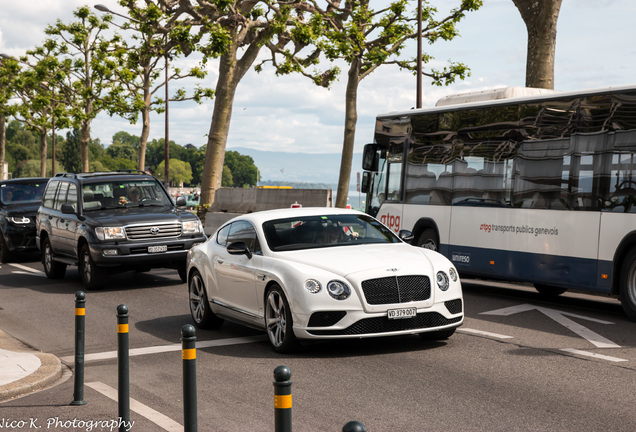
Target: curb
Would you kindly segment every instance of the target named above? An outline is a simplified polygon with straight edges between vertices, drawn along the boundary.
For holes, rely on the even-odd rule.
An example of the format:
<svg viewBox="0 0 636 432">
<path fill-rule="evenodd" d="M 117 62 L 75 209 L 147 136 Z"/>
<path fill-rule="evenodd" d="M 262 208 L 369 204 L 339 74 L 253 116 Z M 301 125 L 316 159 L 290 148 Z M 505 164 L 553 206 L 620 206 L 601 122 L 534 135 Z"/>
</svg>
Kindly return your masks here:
<svg viewBox="0 0 636 432">
<path fill-rule="evenodd" d="M 31 374 L 23 378 L 7 384 L 0 386 L 0 403 L 34 392 L 44 389 L 51 386 L 62 378 L 63 374 L 63 369 L 61 361 L 53 354 L 42 353 L 35 350 L 8 335 L 0 329 L 0 347 L 15 352 L 27 352 L 33 354 L 39 358 L 41 364 L 39 368 Z"/>
</svg>

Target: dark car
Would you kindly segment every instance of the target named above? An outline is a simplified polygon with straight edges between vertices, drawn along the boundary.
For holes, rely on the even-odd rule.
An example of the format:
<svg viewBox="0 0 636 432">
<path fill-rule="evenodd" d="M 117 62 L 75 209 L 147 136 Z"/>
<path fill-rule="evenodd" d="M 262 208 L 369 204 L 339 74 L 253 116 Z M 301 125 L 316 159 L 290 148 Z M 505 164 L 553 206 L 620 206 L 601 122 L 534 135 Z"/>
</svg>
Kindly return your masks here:
<svg viewBox="0 0 636 432">
<path fill-rule="evenodd" d="M 61 173 L 50 179 L 36 217 L 37 233 L 37 244 L 41 251 L 45 274 L 50 278 L 60 278 L 64 276 L 67 265 L 77 265 L 83 282 L 87 289 L 101 288 L 105 283 L 109 274 L 116 271 L 136 270 L 145 271 L 154 268 L 175 268 L 185 282 L 186 254 L 193 246 L 206 240 L 202 225 L 197 216 L 185 209 L 185 198 L 180 198 L 173 202 L 163 184 L 154 177 L 142 171 L 126 171 L 73 174 Z"/>
<path fill-rule="evenodd" d="M 42 197 L 48 178 L 20 178 L 10 180 L 0 181 L 0 262 L 6 263 L 17 253 L 37 252 L 35 221 L 36 212 L 41 202 Z"/>
</svg>

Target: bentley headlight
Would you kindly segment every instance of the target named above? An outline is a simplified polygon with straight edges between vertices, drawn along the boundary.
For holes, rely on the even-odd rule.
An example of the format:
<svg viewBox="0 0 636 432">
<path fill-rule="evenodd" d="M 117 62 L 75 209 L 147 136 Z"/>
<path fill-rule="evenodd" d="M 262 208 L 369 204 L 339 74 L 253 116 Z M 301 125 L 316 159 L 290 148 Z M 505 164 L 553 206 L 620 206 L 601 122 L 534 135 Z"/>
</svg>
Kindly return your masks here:
<svg viewBox="0 0 636 432">
<path fill-rule="evenodd" d="M 334 280 L 327 283 L 327 290 L 332 297 L 337 300 L 343 300 L 347 299 L 350 295 L 351 291 L 348 285 L 340 281 Z"/>
<path fill-rule="evenodd" d="M 440 290 L 444 291 L 448 290 L 449 286 L 449 279 L 445 272 L 439 271 L 436 276 L 436 278 L 437 284 Z"/>
<path fill-rule="evenodd" d="M 197 221 L 186 221 L 182 223 L 182 234 L 197 234 L 203 231 L 202 225 L 200 221 L 196 220 Z"/>
<path fill-rule="evenodd" d="M 123 227 L 96 227 L 95 230 L 96 235 L 99 240 L 122 240 L 126 238 L 125 231 Z"/>
<path fill-rule="evenodd" d="M 314 294 L 320 292 L 322 288 L 320 282 L 314 279 L 307 279 L 304 284 L 304 288 L 310 293 Z"/>
<path fill-rule="evenodd" d="M 457 282 L 458 278 L 457 271 L 456 272 L 455 268 L 451 267 L 449 270 L 449 274 L 451 279 L 453 282 Z"/>
</svg>

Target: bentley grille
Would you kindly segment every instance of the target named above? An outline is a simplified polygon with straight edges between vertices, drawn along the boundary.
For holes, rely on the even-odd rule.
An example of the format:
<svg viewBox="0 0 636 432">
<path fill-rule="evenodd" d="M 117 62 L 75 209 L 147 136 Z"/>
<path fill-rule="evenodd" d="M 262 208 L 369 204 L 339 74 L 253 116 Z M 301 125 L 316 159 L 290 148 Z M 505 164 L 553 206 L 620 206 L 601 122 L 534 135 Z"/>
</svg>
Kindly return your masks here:
<svg viewBox="0 0 636 432">
<path fill-rule="evenodd" d="M 430 280 L 427 276 L 419 275 L 411 276 L 393 276 L 368 280 L 362 282 L 362 287 L 367 303 L 371 305 L 402 303 L 417 301 L 421 301 L 429 299 L 431 294 L 430 284 Z"/>
</svg>

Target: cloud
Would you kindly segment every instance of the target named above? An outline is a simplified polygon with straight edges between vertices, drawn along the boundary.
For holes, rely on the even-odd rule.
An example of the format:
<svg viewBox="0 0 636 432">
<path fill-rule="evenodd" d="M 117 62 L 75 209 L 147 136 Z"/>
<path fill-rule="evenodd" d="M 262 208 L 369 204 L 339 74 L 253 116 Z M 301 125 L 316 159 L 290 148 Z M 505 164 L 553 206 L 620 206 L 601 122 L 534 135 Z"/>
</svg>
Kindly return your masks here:
<svg viewBox="0 0 636 432">
<path fill-rule="evenodd" d="M 343 137 L 346 66 L 342 71 L 342 75 L 330 90 L 317 87 L 307 78 L 297 75 L 277 77 L 268 65 L 260 75 L 250 70 L 238 87 L 228 141 L 228 148 L 245 147 L 263 150 L 279 150 L 314 153 L 337 152 L 341 150 Z M 573 90 L 631 84 L 636 66 L 635 29 L 630 20 L 636 11 L 636 2 L 631 0 L 563 0 L 558 25 L 555 71 L 555 87 L 559 90 Z M 464 63 L 471 68 L 471 76 L 448 87 L 431 86 L 425 79 L 423 85 L 423 107 L 432 107 L 438 99 L 449 94 L 509 86 L 523 86 L 525 82 L 526 28 L 512 0 L 487 0 L 478 12 L 468 13 L 459 25 L 460 37 L 450 42 L 439 41 L 433 45 L 424 44 L 425 51 L 436 58 L 436 68 L 450 60 Z M 72 11 L 86 2 L 78 0 L 39 0 L 18 2 L 6 1 L 0 11 L 0 54 L 21 55 L 44 40 L 44 27 L 59 18 L 66 22 L 72 19 Z M 372 140 L 376 115 L 386 112 L 408 110 L 415 106 L 416 81 L 412 73 L 391 66 L 381 68 L 360 83 L 358 97 L 358 120 L 355 149 L 360 152 L 363 145 Z M 196 146 L 205 145 L 212 117 L 213 101 L 206 101 L 201 105 L 185 102 L 170 104 L 170 139 L 182 145 L 190 143 Z M 121 130 L 136 135 L 141 134 L 141 124 L 130 125 L 127 121 L 103 114 L 93 121 L 92 134 L 109 145 L 113 134 Z M 150 140 L 164 137 L 164 116 L 154 114 L 151 118 Z M 216 61 L 208 66 L 209 74 L 200 85 L 214 88 L 217 77 Z M 433 0 L 432 4 L 440 7 L 440 15 L 459 1 Z M 197 59 L 194 55 L 171 65 L 185 69 L 196 64 Z M 170 84 L 171 89 L 194 87 L 196 80 Z M 414 57 L 416 45 L 411 42 L 404 51 L 406 56 Z M 113 0 L 102 2 L 121 12 Z"/>
</svg>

